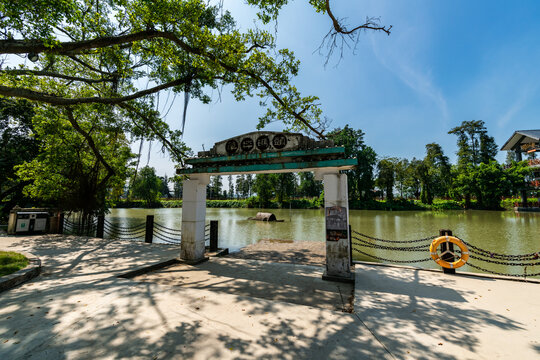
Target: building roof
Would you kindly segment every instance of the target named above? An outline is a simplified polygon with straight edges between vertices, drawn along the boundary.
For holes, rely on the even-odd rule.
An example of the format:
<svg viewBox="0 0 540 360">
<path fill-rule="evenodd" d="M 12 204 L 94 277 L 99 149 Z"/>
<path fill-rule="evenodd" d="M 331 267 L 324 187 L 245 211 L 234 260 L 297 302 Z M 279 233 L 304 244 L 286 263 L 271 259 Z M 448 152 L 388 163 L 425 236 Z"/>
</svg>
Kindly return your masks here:
<svg viewBox="0 0 540 360">
<path fill-rule="evenodd" d="M 501 150 L 506 151 L 516 150 L 521 144 L 535 143 L 540 141 L 540 130 L 519 130 L 514 132 L 514 133 L 506 142 L 502 147 Z"/>
</svg>

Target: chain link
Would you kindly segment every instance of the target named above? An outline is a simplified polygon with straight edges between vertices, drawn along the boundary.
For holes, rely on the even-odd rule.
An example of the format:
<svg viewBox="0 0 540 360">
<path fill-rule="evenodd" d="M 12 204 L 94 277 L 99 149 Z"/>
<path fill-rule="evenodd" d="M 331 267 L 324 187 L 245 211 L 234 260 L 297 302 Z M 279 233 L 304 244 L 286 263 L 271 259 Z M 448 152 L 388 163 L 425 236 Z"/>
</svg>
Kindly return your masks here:
<svg viewBox="0 0 540 360">
<path fill-rule="evenodd" d="M 170 237 L 162 233 L 159 229 L 155 228 L 154 230 L 154 234 L 152 235 L 157 235 L 161 237 L 163 237 L 172 241 L 180 241 L 179 239 Z"/>
<path fill-rule="evenodd" d="M 540 262 L 535 262 L 527 263 L 522 260 L 538 260 L 540 253 L 537 252 L 515 255 L 509 255 L 492 252 L 478 247 L 471 244 L 462 239 L 458 238 L 461 241 L 469 248 L 469 252 L 479 256 L 469 255 L 470 259 L 481 261 L 498 265 L 511 266 L 521 266 L 525 267 L 525 274 L 520 275 L 510 274 L 489 270 L 467 262 L 469 266 L 480 271 L 497 275 L 517 277 L 531 277 L 540 276 L 540 273 L 526 274 L 527 267 L 540 265 Z M 351 232 L 358 235 L 364 239 L 351 235 L 351 243 L 354 251 L 377 260 L 396 263 L 413 263 L 426 262 L 433 259 L 429 258 L 416 260 L 394 260 L 372 255 L 359 249 L 361 247 L 384 250 L 397 251 L 420 252 L 429 251 L 429 244 L 414 246 L 387 246 L 374 243 L 377 241 L 396 244 L 415 243 L 433 240 L 439 236 L 433 236 L 415 240 L 393 240 L 381 239 L 354 231 Z M 461 255 L 460 249 L 456 249 L 454 256 Z"/>
<path fill-rule="evenodd" d="M 467 261 L 466 265 L 481 271 L 497 275 L 505 276 L 518 277 L 535 277 L 540 276 L 540 271 L 539 273 L 525 274 L 527 273 L 521 274 L 512 274 L 497 272 L 480 267 L 473 264 Z"/>
<path fill-rule="evenodd" d="M 355 237 L 351 238 L 360 241 L 361 243 L 354 242 L 352 243 L 356 245 L 369 247 L 378 249 L 387 250 L 408 251 L 414 252 L 415 251 L 429 251 L 429 246 L 427 245 L 423 245 L 407 247 L 398 247 L 379 245 L 371 243 L 368 242 L 362 239 Z"/>
<path fill-rule="evenodd" d="M 132 232 L 120 231 L 115 229 L 105 228 L 104 227 L 104 232 L 107 232 L 111 234 L 115 234 L 121 236 L 144 236 L 145 232 L 146 233 L 145 229 Z"/>
<path fill-rule="evenodd" d="M 177 245 L 181 244 L 181 241 L 179 240 L 170 240 L 162 237 L 156 234 L 154 234 L 154 237 L 159 240 L 169 244 L 177 244 Z"/>
<path fill-rule="evenodd" d="M 104 229 L 109 229 L 107 230 L 114 231 L 120 233 L 133 233 L 142 232 L 146 231 L 146 228 L 134 228 L 136 227 L 129 229 L 130 228 L 117 227 L 113 225 L 105 224 L 104 225 Z"/>
<path fill-rule="evenodd" d="M 146 226 L 146 223 L 144 222 L 137 225 L 131 226 L 120 226 L 109 221 L 105 219 L 104 221 L 104 225 L 106 225 L 120 229 L 127 230 L 132 230 L 144 227 Z"/>
<path fill-rule="evenodd" d="M 510 266 L 535 266 L 540 265 L 540 262 L 532 263 L 522 263 L 524 262 L 518 263 L 504 262 L 488 259 L 486 259 L 472 255 L 468 256 L 472 259 L 495 264 Z"/>
<path fill-rule="evenodd" d="M 181 229 L 173 229 L 165 227 L 159 224 L 155 223 L 156 226 L 155 229 L 158 229 L 164 233 L 174 236 L 179 235 L 181 235 Z"/>
<path fill-rule="evenodd" d="M 377 241 L 392 243 L 415 243 L 419 242 L 432 240 L 438 237 L 439 236 L 433 236 L 420 239 L 412 240 L 392 240 L 382 239 L 374 237 L 364 234 L 358 232 L 354 230 L 352 230 L 352 232 L 362 237 Z"/>
<path fill-rule="evenodd" d="M 460 240 L 466 245 L 470 248 L 479 252 L 479 255 L 488 254 L 483 256 L 488 256 L 491 258 L 496 258 L 501 260 L 505 260 L 505 259 L 509 260 L 513 259 L 524 260 L 533 260 L 538 258 L 539 254 L 540 253 L 536 252 L 525 254 L 511 255 L 501 254 L 482 249 L 471 244 L 462 239 L 458 238 Z"/>
<path fill-rule="evenodd" d="M 112 232 L 106 229 L 104 229 L 104 235 L 107 235 L 109 238 L 123 240 L 139 240 L 143 238 L 144 236 L 144 234 L 138 235 L 132 234 L 136 236 L 132 237 L 123 237 L 123 234 L 120 234 Z M 129 236 L 131 235 L 126 235 Z"/>
</svg>

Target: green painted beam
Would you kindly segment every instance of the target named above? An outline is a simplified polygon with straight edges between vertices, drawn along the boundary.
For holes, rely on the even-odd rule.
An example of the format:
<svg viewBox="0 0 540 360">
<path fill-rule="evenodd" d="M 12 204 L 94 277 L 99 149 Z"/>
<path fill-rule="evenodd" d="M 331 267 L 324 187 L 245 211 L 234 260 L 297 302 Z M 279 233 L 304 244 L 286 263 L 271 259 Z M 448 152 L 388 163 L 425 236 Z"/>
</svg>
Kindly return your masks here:
<svg viewBox="0 0 540 360">
<path fill-rule="evenodd" d="M 262 164 L 243 165 L 235 166 L 228 165 L 226 166 L 208 167 L 186 168 L 176 170 L 177 174 L 217 174 L 224 173 L 233 174 L 237 173 L 278 172 L 291 171 L 289 172 L 300 171 L 309 169 L 328 168 L 342 168 L 343 170 L 352 168 L 358 164 L 358 160 L 354 158 L 352 159 L 341 159 L 317 161 L 297 162 Z"/>
<path fill-rule="evenodd" d="M 312 156 L 321 155 L 344 154 L 346 148 L 342 147 L 334 147 L 330 148 L 323 148 L 304 150 L 299 150 L 279 152 L 255 153 L 244 154 L 228 156 L 224 156 L 208 158 L 190 158 L 185 160 L 185 164 L 199 164 L 221 162 L 241 161 L 244 160 L 270 159 L 292 157 Z"/>
</svg>

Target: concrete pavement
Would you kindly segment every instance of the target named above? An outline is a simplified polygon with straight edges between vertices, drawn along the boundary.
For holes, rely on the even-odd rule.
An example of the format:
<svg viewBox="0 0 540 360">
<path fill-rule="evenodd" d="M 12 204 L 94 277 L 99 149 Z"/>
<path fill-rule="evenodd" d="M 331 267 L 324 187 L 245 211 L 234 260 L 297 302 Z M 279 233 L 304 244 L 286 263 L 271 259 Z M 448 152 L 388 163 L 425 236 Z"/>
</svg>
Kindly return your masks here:
<svg viewBox="0 0 540 360">
<path fill-rule="evenodd" d="M 393 267 L 356 264 L 355 312 L 392 354 L 399 359 L 540 359 L 540 284 L 476 277 L 458 276 L 403 267 Z"/>
<path fill-rule="evenodd" d="M 179 256 L 178 246 L 57 236 L 42 236 L 29 238 L 0 237 L 0 249 L 28 251 L 40 257 L 43 263 L 42 276 L 0 295 L 0 359 L 173 359 L 252 358 L 314 359 L 540 359 L 540 285 L 484 278 L 470 278 L 408 268 L 356 264 L 356 282 L 354 292 L 354 314 L 340 312 L 346 302 L 342 296 L 351 290 L 320 280 L 323 267 L 270 263 L 252 260 L 230 259 L 213 259 L 197 266 L 177 265 L 131 279 L 118 278 L 120 274 Z"/>
<path fill-rule="evenodd" d="M 30 238 L 0 238 L 0 248 L 29 251 L 40 257 L 43 263 L 43 272 L 40 277 L 0 295 L 0 359 L 115 359 L 119 358 L 142 359 L 193 359 L 230 358 L 240 359 L 265 358 L 302 359 L 383 359 L 392 357 L 355 315 L 322 308 L 232 293 L 217 289 L 165 285 L 116 277 L 134 268 L 162 261 L 178 255 L 178 247 L 129 242 L 54 236 Z M 288 270 L 293 277 L 303 275 L 283 267 L 281 276 L 285 277 Z M 309 271 L 319 272 L 316 277 L 322 275 L 322 268 L 311 267 Z M 293 282 L 287 285 L 293 291 Z M 238 266 L 239 273 L 246 270 Z"/>
</svg>

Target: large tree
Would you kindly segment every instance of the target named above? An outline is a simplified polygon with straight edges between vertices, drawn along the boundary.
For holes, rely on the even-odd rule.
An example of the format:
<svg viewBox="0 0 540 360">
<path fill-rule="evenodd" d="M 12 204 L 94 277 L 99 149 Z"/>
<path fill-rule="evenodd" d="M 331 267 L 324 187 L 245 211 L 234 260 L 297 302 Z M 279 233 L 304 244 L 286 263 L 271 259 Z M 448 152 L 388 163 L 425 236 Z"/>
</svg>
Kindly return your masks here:
<svg viewBox="0 0 540 360">
<path fill-rule="evenodd" d="M 5 215 L 14 205 L 18 204 L 24 206 L 26 201 L 22 195 L 22 188 L 29 183 L 21 180 L 16 176 L 16 171 L 15 166 L 19 165 L 36 157 L 39 152 L 39 143 L 33 135 L 34 131 L 32 123 L 32 118 L 34 115 L 34 108 L 28 101 L 22 100 L 13 100 L 0 98 L 0 216 Z"/>
<path fill-rule="evenodd" d="M 68 119 L 71 129 L 87 140 L 93 138 L 75 114 L 86 112 L 87 106 L 102 106 L 103 111 L 117 115 L 106 117 L 111 128 L 120 129 L 131 139 L 159 140 L 174 161 L 180 163 L 189 153 L 182 140 L 182 131 L 172 131 L 159 111 L 159 93 L 165 91 L 184 94 L 183 123 L 186 118 L 185 108 L 192 97 L 207 103 L 213 90 L 227 86 L 238 101 L 255 96 L 259 97 L 265 110 L 256 127 L 262 128 L 271 121 L 282 121 L 287 129 L 306 132 L 324 138 L 324 123 L 320 121 L 321 110 L 317 96 L 301 94 L 291 81 L 299 70 L 299 62 L 289 49 L 276 49 L 274 37 L 258 25 L 276 20 L 287 0 L 247 0 L 248 4 L 259 8 L 259 22 L 251 29 L 241 31 L 221 1 L 211 2 L 203 0 L 58 0 L 36 1 L 5 0 L 0 3 L 0 96 L 25 99 L 53 107 Z M 330 46 L 330 53 L 348 41 L 355 41 L 362 30 L 372 30 L 389 34 L 391 28 L 379 25 L 376 18 L 367 18 L 366 22 L 354 27 L 348 27 L 332 12 L 329 0 L 309 0 L 314 10 L 329 17 L 331 29 L 326 38 Z M 119 175 L 113 161 L 88 140 L 89 150 L 105 172 L 105 182 Z"/>
<path fill-rule="evenodd" d="M 378 176 L 376 180 L 377 186 L 385 193 L 387 201 L 393 201 L 393 190 L 395 182 L 395 169 L 398 159 L 394 158 L 382 158 L 378 163 Z"/>
<path fill-rule="evenodd" d="M 307 197 L 319 197 L 323 189 L 322 181 L 318 180 L 315 180 L 314 173 L 312 172 L 300 172 L 299 177 L 300 181 L 298 189 L 299 195 Z"/>
<path fill-rule="evenodd" d="M 150 207 L 158 201 L 162 194 L 163 182 L 161 178 L 157 176 L 154 168 L 147 166 L 141 169 L 139 174 L 135 180 L 132 189 L 132 193 L 134 197 L 141 199 L 145 201 L 147 206 Z"/>
<path fill-rule="evenodd" d="M 24 191 L 30 197 L 48 202 L 65 210 L 80 212 L 84 215 L 93 215 L 104 212 L 107 208 L 107 195 L 112 188 L 122 188 L 129 171 L 128 162 L 132 156 L 128 141 L 121 128 L 111 127 L 111 117 L 118 116 L 113 112 L 109 112 L 102 105 L 83 106 L 74 111 L 50 107 L 37 107 L 33 119 L 33 127 L 34 135 L 40 146 L 40 153 L 35 157 L 17 166 L 17 176 L 28 183 Z M 103 161 L 94 154 L 108 159 L 105 167 Z M 74 124 L 79 128 L 79 132 L 71 131 Z"/>
<path fill-rule="evenodd" d="M 223 183 L 220 175 L 216 176 L 211 176 L 210 178 L 210 182 L 207 186 L 206 191 L 207 189 L 207 198 L 210 199 L 219 199 L 221 196 Z"/>
<path fill-rule="evenodd" d="M 278 173 L 270 175 L 273 178 L 272 183 L 274 187 L 274 193 L 280 206 L 283 206 L 283 201 L 293 196 L 298 186 L 296 174 L 292 173 Z"/>
<path fill-rule="evenodd" d="M 481 120 L 473 120 L 469 121 L 463 121 L 461 125 L 453 128 L 447 133 L 454 134 L 458 137 L 458 165 L 462 166 L 471 164 L 475 166 L 481 163 L 488 163 L 492 160 L 494 160 L 498 149 L 493 137 L 487 134 L 487 130 L 485 126 L 485 122 Z"/>
<path fill-rule="evenodd" d="M 366 200 L 372 197 L 374 182 L 374 171 L 376 163 L 376 155 L 375 151 L 364 143 L 364 133 L 361 129 L 356 130 L 347 125 L 343 128 L 336 128 L 327 134 L 328 138 L 334 141 L 335 145 L 345 147 L 345 156 L 350 157 L 354 157 L 358 159 L 358 165 L 355 169 L 347 171 L 348 177 L 348 190 L 350 199 L 359 199 Z"/>
<path fill-rule="evenodd" d="M 450 188 L 451 180 L 451 166 L 448 157 L 444 155 L 442 148 L 439 144 L 435 143 L 426 144 L 426 155 L 422 163 L 418 166 L 417 171 L 418 176 L 421 182 L 421 202 L 428 204 L 432 204 L 434 197 L 439 196 L 446 196 Z"/>
<path fill-rule="evenodd" d="M 12 67 L 3 67 L 0 71 L 0 96 L 23 98 L 57 106 L 72 106 L 91 103 L 107 104 L 129 114 L 137 124 L 149 127 L 148 132 L 159 138 L 177 160 L 181 160 L 183 153 L 177 147 L 180 135 L 169 130 L 153 107 L 151 95 L 167 89 L 186 94 L 186 103 L 190 97 L 210 102 L 208 91 L 229 84 L 237 100 L 242 100 L 247 96 L 259 96 L 267 111 L 260 119 L 258 127 L 264 127 L 269 121 L 281 120 L 290 128 L 314 133 L 323 136 L 319 121 L 320 110 L 317 96 L 302 96 L 290 80 L 298 73 L 299 63 L 288 49 L 275 50 L 275 40 L 269 32 L 256 28 L 240 32 L 228 11 L 222 11 L 223 2 L 212 3 L 204 0 L 111 0 L 105 1 L 71 0 L 29 1 L 7 0 L 0 4 L 0 54 L 25 56 L 35 63 Z M 332 22 L 331 39 L 353 37 L 367 29 L 389 33 L 390 29 L 379 25 L 375 18 L 368 18 L 365 23 L 350 29 L 343 25 L 331 10 L 329 1 L 311 0 L 310 3 L 316 11 L 328 15 Z M 258 7 L 260 19 L 264 24 L 276 19 L 286 0 L 247 0 L 248 4 Z"/>
<path fill-rule="evenodd" d="M 471 203 L 471 196 L 476 196 L 480 203 L 482 202 L 482 192 L 479 187 L 473 174 L 478 171 L 477 167 L 481 164 L 488 164 L 495 159 L 498 149 L 493 137 L 489 136 L 483 120 L 472 120 L 470 121 L 463 121 L 461 125 L 450 130 L 448 134 L 455 134 L 458 138 L 457 142 L 458 148 L 458 162 L 453 171 L 453 179 L 455 179 L 452 191 L 455 198 L 465 198 L 465 206 L 469 207 Z"/>
<path fill-rule="evenodd" d="M 275 195 L 274 188 L 275 190 L 275 184 L 276 178 L 271 175 L 273 174 L 257 174 L 253 183 L 253 191 L 257 194 L 260 206 L 265 207 L 269 205 L 271 200 Z"/>
</svg>

